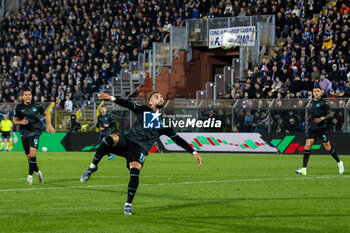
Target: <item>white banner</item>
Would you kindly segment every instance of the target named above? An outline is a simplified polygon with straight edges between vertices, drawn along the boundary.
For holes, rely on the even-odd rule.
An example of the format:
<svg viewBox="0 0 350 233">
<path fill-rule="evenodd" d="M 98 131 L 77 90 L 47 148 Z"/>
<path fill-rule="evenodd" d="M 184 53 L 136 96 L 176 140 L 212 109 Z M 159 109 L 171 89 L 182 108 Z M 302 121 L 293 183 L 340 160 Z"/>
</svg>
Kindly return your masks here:
<svg viewBox="0 0 350 233">
<path fill-rule="evenodd" d="M 248 27 L 237 27 L 227 28 L 215 29 L 209 30 L 209 48 L 216 48 L 220 47 L 219 39 L 220 35 L 226 32 L 229 32 L 236 35 L 242 43 L 242 45 L 247 46 L 253 46 L 255 45 L 256 35 L 256 31 L 255 26 L 250 26 Z"/>
<path fill-rule="evenodd" d="M 192 148 L 198 151 L 217 152 L 258 152 L 273 153 L 278 152 L 277 148 L 271 146 L 261 138 L 261 134 L 257 133 L 177 133 L 190 144 Z M 171 139 L 164 135 L 159 138 L 161 142 L 167 151 L 185 151 L 181 147 L 177 146 Z"/>
</svg>

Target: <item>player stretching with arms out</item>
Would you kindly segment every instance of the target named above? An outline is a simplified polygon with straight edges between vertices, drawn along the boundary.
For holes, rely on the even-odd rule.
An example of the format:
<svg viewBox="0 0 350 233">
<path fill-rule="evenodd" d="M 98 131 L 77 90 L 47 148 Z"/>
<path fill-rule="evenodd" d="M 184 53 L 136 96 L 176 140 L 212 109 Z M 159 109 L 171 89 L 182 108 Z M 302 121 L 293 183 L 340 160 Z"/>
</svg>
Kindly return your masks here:
<svg viewBox="0 0 350 233">
<path fill-rule="evenodd" d="M 334 149 L 331 145 L 327 135 L 326 120 L 332 118 L 333 118 L 333 113 L 327 103 L 321 96 L 325 93 L 319 86 L 315 86 L 313 90 L 313 99 L 311 102 L 310 115 L 305 119 L 309 124 L 309 128 L 308 132 L 304 151 L 303 162 L 303 168 L 294 171 L 298 174 L 307 175 L 307 166 L 310 155 L 310 151 L 313 144 L 318 137 L 321 140 L 324 147 L 331 155 L 336 161 L 338 165 L 339 170 L 339 174 L 343 174 L 344 170 L 343 162 L 339 158 Z"/>
<path fill-rule="evenodd" d="M 35 171 L 38 177 L 39 183 L 43 183 L 43 176 L 41 171 L 39 170 L 36 159 L 38 146 L 39 146 L 39 138 L 41 134 L 41 121 L 37 114 L 45 115 L 45 119 L 49 127 L 48 130 L 53 134 L 55 133 L 55 129 L 51 126 L 51 120 L 48 114 L 44 113 L 44 109 L 41 105 L 32 102 L 32 93 L 29 89 L 23 91 L 22 100 L 23 98 L 23 103 L 18 104 L 15 111 L 15 115 L 13 119 L 13 125 L 20 125 L 20 130 L 22 142 L 23 147 L 28 160 L 29 166 L 29 173 L 27 179 L 28 184 L 31 185 L 33 182 L 32 174 Z"/>
<path fill-rule="evenodd" d="M 160 136 L 164 134 L 168 136 L 177 144 L 193 155 L 200 167 L 202 159 L 197 152 L 192 149 L 190 145 L 171 128 L 148 129 L 143 127 L 143 118 L 144 112 L 154 111 L 153 117 L 157 117 L 160 115 L 159 111 L 164 105 L 164 100 L 161 94 L 156 91 L 154 91 L 148 95 L 148 105 L 139 105 L 120 98 L 113 97 L 105 93 L 101 94 L 99 98 L 105 100 L 110 100 L 121 106 L 125 107 L 132 111 L 137 115 L 137 119 L 133 125 L 130 133 L 126 135 L 118 134 L 112 134 L 105 138 L 98 148 L 92 162 L 86 171 L 81 175 L 81 182 L 87 182 L 93 172 L 97 171 L 97 166 L 103 156 L 110 152 L 120 156 L 125 157 L 129 171 L 130 169 L 130 177 L 127 194 L 127 200 L 124 206 L 124 211 L 125 215 L 133 215 L 131 208 L 132 202 L 139 184 L 139 175 L 145 160 L 145 155 L 147 155 L 149 150 Z"/>
</svg>

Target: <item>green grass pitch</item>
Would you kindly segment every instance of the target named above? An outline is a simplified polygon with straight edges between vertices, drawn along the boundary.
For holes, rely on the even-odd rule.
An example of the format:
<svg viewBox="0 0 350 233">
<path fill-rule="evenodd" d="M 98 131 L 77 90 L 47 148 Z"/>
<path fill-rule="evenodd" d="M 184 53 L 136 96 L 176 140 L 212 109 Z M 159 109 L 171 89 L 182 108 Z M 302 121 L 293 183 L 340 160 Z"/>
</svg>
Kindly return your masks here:
<svg viewBox="0 0 350 233">
<path fill-rule="evenodd" d="M 26 182 L 28 166 L 24 153 L 14 152 L 0 152 L 0 232 L 148 232 L 264 232 L 268 233 L 309 232 L 350 232 L 350 156 L 341 156 L 345 166 L 345 175 L 339 175 L 336 163 L 330 156 L 311 156 L 309 164 L 307 177 L 294 174 L 293 170 L 301 167 L 302 156 L 298 155 L 202 154 L 204 164 L 199 168 L 190 154 L 153 154 L 147 157 L 144 168 L 141 172 L 140 185 L 133 203 L 134 216 L 124 216 L 123 209 L 129 177 L 124 158 L 118 157 L 111 161 L 103 158 L 96 173 L 84 184 L 79 181 L 80 176 L 92 160 L 93 153 L 38 153 L 38 164 L 44 175 L 45 183 L 40 185 L 34 173 L 34 184 L 30 187 Z"/>
</svg>

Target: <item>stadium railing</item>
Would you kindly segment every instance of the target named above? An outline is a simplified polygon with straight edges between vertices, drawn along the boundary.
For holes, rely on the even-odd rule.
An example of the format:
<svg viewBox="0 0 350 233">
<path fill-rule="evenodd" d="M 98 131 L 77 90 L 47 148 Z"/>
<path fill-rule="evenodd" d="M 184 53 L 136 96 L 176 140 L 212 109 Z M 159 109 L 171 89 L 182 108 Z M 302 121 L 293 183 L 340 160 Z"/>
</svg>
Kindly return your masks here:
<svg viewBox="0 0 350 233">
<path fill-rule="evenodd" d="M 311 99 L 304 99 L 224 99 L 216 100 L 178 99 L 166 101 L 163 113 L 164 117 L 173 117 L 177 120 L 185 120 L 188 118 L 200 120 L 205 120 L 209 118 L 214 118 L 222 121 L 222 127 L 206 129 L 198 128 L 185 128 L 175 127 L 175 129 L 181 132 L 197 132 L 208 131 L 212 132 L 253 131 L 261 130 L 265 132 L 275 132 L 280 117 L 283 122 L 283 127 L 287 128 L 291 117 L 295 120 L 298 132 L 304 132 L 307 127 L 304 123 L 304 119 L 309 114 L 309 110 Z M 81 125 L 88 125 L 88 131 L 94 132 L 97 121 L 97 115 L 95 110 L 101 102 L 95 102 L 96 108 L 89 110 L 67 111 L 53 107 L 51 111 L 53 124 L 58 132 L 65 132 L 69 131 L 69 123 L 73 114 Z M 326 100 L 334 113 L 334 118 L 327 123 L 332 132 L 350 132 L 350 98 L 332 98 Z M 107 101 L 108 107 L 108 111 L 115 120 L 115 129 L 120 132 L 128 131 L 135 120 L 135 116 L 130 111 L 115 104 Z M 3 114 L 8 114 L 12 120 L 15 110 L 16 104 L 12 103 L 2 103 L 0 106 L 1 119 Z M 51 103 L 41 103 L 45 110 Z M 144 104 L 143 101 L 138 100 L 137 103 Z M 18 127 L 13 127 L 16 132 Z"/>
</svg>

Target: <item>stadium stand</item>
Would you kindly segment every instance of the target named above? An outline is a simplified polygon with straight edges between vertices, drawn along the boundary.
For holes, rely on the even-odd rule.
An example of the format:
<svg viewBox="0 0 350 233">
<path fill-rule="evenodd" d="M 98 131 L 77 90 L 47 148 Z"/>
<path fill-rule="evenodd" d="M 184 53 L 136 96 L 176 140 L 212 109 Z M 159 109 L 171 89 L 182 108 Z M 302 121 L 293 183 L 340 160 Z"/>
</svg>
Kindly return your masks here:
<svg viewBox="0 0 350 233">
<path fill-rule="evenodd" d="M 335 1 L 293 0 L 265 0 L 261 1 L 251 0 L 225 0 L 153 1 L 71 0 L 65 1 L 52 0 L 48 1 L 24 1 L 16 12 L 8 12 L 1 20 L 0 51 L 0 102 L 17 102 L 21 100 L 21 91 L 28 86 L 33 90 L 35 100 L 44 102 L 53 101 L 57 103 L 56 107 L 64 109 L 65 101 L 73 100 L 74 107 L 78 108 L 114 76 L 119 73 L 123 67 L 127 67 L 129 62 L 137 60 L 138 53 L 151 48 L 152 42 L 162 42 L 166 36 L 171 25 L 184 26 L 186 19 L 195 18 L 228 17 L 271 14 L 276 15 L 276 32 L 278 44 L 267 59 L 263 59 L 242 82 L 237 82 L 232 89 L 227 92 L 226 98 L 241 99 L 244 103 L 247 99 L 272 98 L 282 99 L 297 98 L 309 98 L 313 85 L 318 82 L 326 90 L 329 97 L 350 97 L 350 78 L 348 74 L 350 33 L 349 2 L 344 0 Z M 250 131 L 249 127 L 241 130 Z M 245 118 L 250 118 L 249 114 Z M 302 126 L 298 129 L 303 130 Z"/>
</svg>

